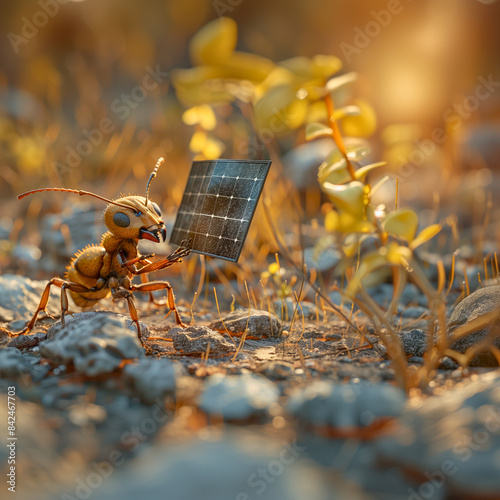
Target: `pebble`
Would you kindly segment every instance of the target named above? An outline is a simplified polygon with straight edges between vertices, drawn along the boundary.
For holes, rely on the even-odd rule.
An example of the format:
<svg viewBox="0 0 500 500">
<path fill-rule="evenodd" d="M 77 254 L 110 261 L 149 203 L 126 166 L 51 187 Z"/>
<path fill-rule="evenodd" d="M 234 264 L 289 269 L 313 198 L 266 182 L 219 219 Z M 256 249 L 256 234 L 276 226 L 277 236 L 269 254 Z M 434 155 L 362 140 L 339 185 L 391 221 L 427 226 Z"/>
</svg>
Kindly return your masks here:
<svg viewBox="0 0 500 500">
<path fill-rule="evenodd" d="M 264 338 L 278 338 L 282 336 L 283 329 L 280 321 L 276 315 L 267 311 L 252 309 L 248 310 L 235 310 L 221 320 L 215 321 L 209 325 L 210 328 L 219 332 L 226 332 L 226 329 L 232 334 L 240 335 L 247 331 L 247 338 L 263 339 Z"/>
<path fill-rule="evenodd" d="M 152 404 L 156 401 L 169 397 L 174 398 L 179 389 L 191 385 L 196 385 L 194 380 L 188 377 L 186 369 L 180 363 L 164 358 L 148 358 L 140 359 L 139 363 L 129 364 L 124 368 L 125 379 L 141 400 L 147 404 Z"/>
<path fill-rule="evenodd" d="M 290 396 L 287 408 L 288 412 L 296 417 L 300 422 L 314 426 L 325 426 L 338 429 L 349 429 L 368 426 L 381 417 L 396 417 L 402 414 L 406 401 L 404 393 L 395 387 L 385 384 L 375 384 L 364 382 L 343 384 L 324 380 L 319 380 L 293 392 Z"/>
<path fill-rule="evenodd" d="M 210 376 L 200 397 L 200 408 L 210 416 L 219 416 L 228 421 L 245 421 L 253 417 L 265 417 L 277 406 L 279 395 L 278 386 L 262 375 L 247 373 L 239 375 L 229 375 L 217 374 Z"/>
<path fill-rule="evenodd" d="M 478 289 L 460 302 L 456 307 L 449 320 L 448 326 L 450 336 L 459 327 L 495 310 L 500 312 L 500 284 Z M 451 348 L 461 353 L 465 353 L 467 349 L 475 345 L 487 336 L 491 330 L 496 328 L 498 332 L 494 341 L 494 345 L 500 349 L 500 317 L 497 315 L 497 320 L 491 322 L 483 328 L 478 328 L 467 335 L 454 342 Z M 489 351 L 486 350 L 473 358 L 470 364 L 472 366 L 498 366 L 498 362 L 495 358 Z"/>
<path fill-rule="evenodd" d="M 413 356 L 421 357 L 425 354 L 426 350 L 427 342 L 427 334 L 422 330 L 418 329 L 414 329 L 410 331 L 401 332 L 400 337 L 404 351 L 407 354 Z"/>
<path fill-rule="evenodd" d="M 383 462 L 387 465 L 393 464 L 403 470 L 413 471 L 411 477 L 421 477 L 421 491 L 417 487 L 416 492 L 422 496 L 428 485 L 436 479 L 436 491 L 440 492 L 447 498 L 454 498 L 459 491 L 461 498 L 473 499 L 486 498 L 498 498 L 500 490 L 500 459 L 498 451 L 500 447 L 500 375 L 497 371 L 478 376 L 476 380 L 459 382 L 455 387 L 437 396 L 432 396 L 423 401 L 418 408 L 409 407 L 405 411 L 393 433 L 383 437 L 375 444 Z"/>
<path fill-rule="evenodd" d="M 23 355 L 18 349 L 8 347 L 0 349 L 0 376 L 16 378 L 31 372 L 32 363 L 30 361 L 27 356 Z"/>
<path fill-rule="evenodd" d="M 256 373 L 260 373 L 265 376 L 272 380 L 286 380 L 293 375 L 294 371 L 294 367 L 292 363 L 284 361 L 269 361 L 260 364 L 256 369 Z"/>
<path fill-rule="evenodd" d="M 48 281 L 36 281 L 20 275 L 6 274 L 0 276 L 0 321 L 5 322 L 12 322 L 18 320 L 23 320 L 7 326 L 8 329 L 16 330 L 21 329 L 25 326 L 26 322 L 30 320 L 37 308 L 46 285 Z M 51 291 L 47 308 L 49 313 L 56 316 L 60 314 L 60 290 L 53 286 Z"/>
<path fill-rule="evenodd" d="M 131 360 L 144 356 L 144 350 L 141 346 L 135 328 L 129 329 L 130 320 L 115 314 L 100 312 L 90 316 L 86 313 L 75 314 L 75 318 L 64 325 L 60 323 L 51 327 L 48 332 L 48 340 L 40 344 L 40 355 L 55 363 L 68 365 L 72 363 L 77 371 L 90 376 L 94 376 L 112 372 L 120 366 L 124 360 Z"/>
<path fill-rule="evenodd" d="M 367 500 L 367 496 L 356 487 L 337 476 L 334 482 L 325 474 L 300 460 L 303 451 L 294 442 L 274 443 L 268 438 L 241 430 L 226 431 L 222 436 L 207 431 L 187 443 L 171 443 L 146 450 L 132 463 L 125 466 L 103 482 L 99 489 L 99 498 L 110 500 L 126 500 L 142 498 L 150 500 L 163 500 L 168 497 L 177 500 L 254 500 L 327 500 Z M 74 496 L 74 487 L 68 492 Z"/>
<path fill-rule="evenodd" d="M 214 355 L 226 355 L 236 351 L 236 347 L 234 343 L 225 339 L 221 334 L 205 326 L 191 326 L 186 328 L 176 327 L 170 329 L 169 334 L 173 341 L 173 346 L 178 351 L 187 354 L 206 354 L 208 343 L 210 343 L 210 354 Z"/>
</svg>

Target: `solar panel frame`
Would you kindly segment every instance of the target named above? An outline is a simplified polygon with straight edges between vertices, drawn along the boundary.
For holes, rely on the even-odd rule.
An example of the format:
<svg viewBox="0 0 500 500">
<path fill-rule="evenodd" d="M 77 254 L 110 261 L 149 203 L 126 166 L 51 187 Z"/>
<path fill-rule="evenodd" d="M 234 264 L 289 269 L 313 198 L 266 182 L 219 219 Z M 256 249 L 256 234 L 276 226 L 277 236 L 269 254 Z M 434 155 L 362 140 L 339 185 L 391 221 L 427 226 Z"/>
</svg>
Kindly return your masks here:
<svg viewBox="0 0 500 500">
<path fill-rule="evenodd" d="M 170 238 L 170 244 L 180 246 L 182 240 L 193 238 L 192 251 L 201 254 L 234 262 L 238 261 L 263 189 L 271 164 L 271 160 L 247 160 L 219 159 L 194 161 L 192 165 Z M 237 201 L 248 200 L 245 206 Z M 231 238 L 222 235 L 231 231 Z M 231 175 L 226 175 L 229 166 Z M 240 179 L 254 182 L 239 182 Z M 210 251 L 202 250 L 208 246 Z M 239 217 L 227 217 L 231 214 Z M 241 177 L 242 172 L 246 177 Z"/>
</svg>

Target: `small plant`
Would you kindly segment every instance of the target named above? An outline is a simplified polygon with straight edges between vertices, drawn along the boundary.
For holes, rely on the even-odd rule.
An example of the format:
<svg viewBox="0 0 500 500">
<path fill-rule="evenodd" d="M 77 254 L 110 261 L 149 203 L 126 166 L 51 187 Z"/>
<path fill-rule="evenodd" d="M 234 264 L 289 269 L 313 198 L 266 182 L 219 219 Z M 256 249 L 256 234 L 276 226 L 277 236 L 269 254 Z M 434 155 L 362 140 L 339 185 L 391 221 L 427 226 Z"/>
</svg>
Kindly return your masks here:
<svg viewBox="0 0 500 500">
<path fill-rule="evenodd" d="M 395 184 L 396 202 L 392 210 L 383 205 L 375 206 L 372 201 L 373 195 L 380 186 L 389 180 L 388 175 L 372 186 L 368 179 L 371 172 L 384 166 L 384 161 L 361 166 L 359 162 L 369 154 L 369 145 L 364 139 L 376 130 L 376 116 L 369 103 L 359 99 L 353 102 L 345 101 L 349 86 L 357 79 L 354 73 L 334 76 L 341 68 L 341 61 L 334 56 L 296 57 L 277 63 L 253 54 L 236 52 L 237 30 L 235 22 L 228 18 L 221 18 L 206 25 L 192 38 L 190 52 L 193 68 L 173 72 L 173 83 L 180 100 L 190 107 L 183 115 L 184 122 L 196 128 L 190 143 L 191 150 L 199 157 L 212 158 L 221 154 L 224 148 L 221 138 L 215 136 L 217 116 L 232 116 L 235 133 L 231 138 L 235 152 L 243 151 L 260 156 L 264 145 L 275 163 L 279 164 L 278 139 L 295 134 L 295 139 L 302 137 L 309 141 L 321 138 L 332 138 L 332 148 L 317 171 L 319 186 L 332 202 L 323 220 L 327 234 L 316 243 L 317 254 L 332 245 L 341 252 L 342 295 L 353 302 L 372 320 L 379 338 L 393 362 L 399 384 L 406 389 L 426 384 L 444 354 L 453 355 L 448 348 L 444 297 L 445 280 L 444 268 L 439 266 L 439 281 L 437 289 L 430 284 L 416 258 L 414 251 L 441 231 L 440 223 L 419 229 L 419 217 L 413 209 L 398 207 L 397 180 Z M 410 372 L 396 329 L 394 318 L 404 287 L 410 278 L 426 296 L 431 313 L 429 321 L 428 344 L 425 366 Z M 378 272 L 385 269 L 392 275 L 394 293 L 389 307 L 384 311 L 365 290 L 364 284 Z M 242 149 L 241 144 L 252 145 L 252 140 L 241 133 L 241 115 L 233 112 L 238 109 L 254 128 L 256 137 L 253 150 L 248 147 Z M 264 277 L 281 287 L 281 277 L 269 267 Z M 282 298 L 292 293 L 288 288 L 280 292 Z"/>
</svg>

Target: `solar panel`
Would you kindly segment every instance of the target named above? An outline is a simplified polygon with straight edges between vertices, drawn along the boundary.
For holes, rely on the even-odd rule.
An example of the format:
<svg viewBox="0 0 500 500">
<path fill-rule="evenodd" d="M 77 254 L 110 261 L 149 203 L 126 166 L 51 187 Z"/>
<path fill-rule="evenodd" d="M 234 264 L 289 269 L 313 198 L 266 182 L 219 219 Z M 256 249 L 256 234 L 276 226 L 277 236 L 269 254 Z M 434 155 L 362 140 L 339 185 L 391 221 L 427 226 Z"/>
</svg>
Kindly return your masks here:
<svg viewBox="0 0 500 500">
<path fill-rule="evenodd" d="M 183 240 L 192 239 L 191 249 L 195 252 L 237 262 L 269 170 L 272 161 L 261 161 L 220 159 L 207 161 L 194 161 L 189 176 L 170 239 L 170 243 L 180 246 Z"/>
</svg>

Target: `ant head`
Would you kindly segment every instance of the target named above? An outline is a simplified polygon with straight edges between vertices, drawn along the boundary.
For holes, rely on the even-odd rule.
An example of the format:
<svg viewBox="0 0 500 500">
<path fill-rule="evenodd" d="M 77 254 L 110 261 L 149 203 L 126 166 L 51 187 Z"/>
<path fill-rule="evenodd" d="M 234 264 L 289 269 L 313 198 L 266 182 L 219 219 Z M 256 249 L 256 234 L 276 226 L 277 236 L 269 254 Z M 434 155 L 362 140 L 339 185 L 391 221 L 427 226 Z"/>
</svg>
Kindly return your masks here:
<svg viewBox="0 0 500 500">
<path fill-rule="evenodd" d="M 145 197 L 137 196 L 130 196 L 124 197 L 114 200 L 110 200 L 90 192 L 78 190 L 59 188 L 46 188 L 30 191 L 19 195 L 18 200 L 34 193 L 45 191 L 52 191 L 76 193 L 82 196 L 86 195 L 94 197 L 109 203 L 104 213 L 104 220 L 109 231 L 118 237 L 124 239 L 148 239 L 155 242 L 162 242 L 166 240 L 166 230 L 163 222 L 161 218 L 161 212 L 159 207 L 156 203 L 149 201 L 149 189 L 152 179 L 156 176 L 159 166 L 164 162 L 164 158 L 160 158 L 148 180 Z"/>
<path fill-rule="evenodd" d="M 163 242 L 166 238 L 166 230 L 163 222 L 161 218 L 161 211 L 157 204 L 139 196 L 128 196 L 114 200 L 117 204 L 109 204 L 104 213 L 104 221 L 110 232 L 120 238 L 127 239 L 148 239 L 155 242 Z"/>
<path fill-rule="evenodd" d="M 104 216 L 105 224 L 112 233 L 121 238 L 128 239 L 147 239 L 157 242 L 163 242 L 166 238 L 166 230 L 163 222 L 161 219 L 161 212 L 159 206 L 155 203 L 148 200 L 151 181 L 156 177 L 159 166 L 164 162 L 164 158 L 159 158 L 154 169 L 149 178 L 146 188 L 146 196 L 143 198 L 139 196 L 128 196 L 115 200 L 115 204 L 111 204 L 106 208 Z"/>
</svg>

